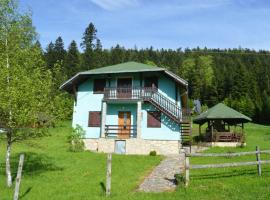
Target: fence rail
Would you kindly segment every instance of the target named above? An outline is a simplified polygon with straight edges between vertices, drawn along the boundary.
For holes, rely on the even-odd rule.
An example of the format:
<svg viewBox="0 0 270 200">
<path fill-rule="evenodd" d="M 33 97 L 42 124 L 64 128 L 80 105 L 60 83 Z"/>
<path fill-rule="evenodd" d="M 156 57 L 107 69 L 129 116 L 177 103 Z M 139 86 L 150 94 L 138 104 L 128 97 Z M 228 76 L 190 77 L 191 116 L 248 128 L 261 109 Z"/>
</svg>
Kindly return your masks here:
<svg viewBox="0 0 270 200">
<path fill-rule="evenodd" d="M 257 145 L 256 147 L 256 151 L 247 152 L 231 153 L 205 153 L 207 154 L 199 153 L 185 154 L 185 185 L 188 186 L 190 178 L 189 177 L 190 172 L 188 171 L 191 169 L 197 169 L 216 168 L 235 167 L 242 166 L 246 166 L 257 165 L 257 167 L 258 175 L 261 176 L 262 172 L 261 165 L 264 164 L 270 164 L 270 160 L 261 160 L 260 158 L 260 154 L 270 154 L 270 150 L 263 150 L 261 151 Z M 244 156 L 246 155 L 256 155 L 256 161 L 244 162 L 225 163 L 213 164 L 194 165 L 190 165 L 189 157 L 233 157 Z"/>
</svg>

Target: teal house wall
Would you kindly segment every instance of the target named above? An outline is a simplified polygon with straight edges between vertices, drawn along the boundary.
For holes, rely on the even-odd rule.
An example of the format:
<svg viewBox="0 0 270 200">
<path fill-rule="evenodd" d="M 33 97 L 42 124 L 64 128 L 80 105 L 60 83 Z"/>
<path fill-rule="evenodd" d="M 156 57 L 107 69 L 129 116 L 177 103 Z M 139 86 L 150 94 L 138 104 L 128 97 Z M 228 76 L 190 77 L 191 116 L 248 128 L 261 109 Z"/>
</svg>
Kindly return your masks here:
<svg viewBox="0 0 270 200">
<path fill-rule="evenodd" d="M 101 138 L 101 127 L 88 127 L 89 113 L 91 111 L 102 111 L 102 104 L 103 94 L 93 94 L 93 80 L 98 77 L 103 77 L 97 75 L 87 79 L 83 82 L 78 85 L 77 90 L 77 96 L 76 101 L 74 104 L 73 117 L 73 121 L 72 123 L 74 128 L 78 123 L 86 132 L 86 138 Z M 142 102 L 141 119 L 141 138 L 148 140 L 180 140 L 180 125 L 176 123 L 164 114 L 161 115 L 161 128 L 147 128 L 147 111 L 155 111 L 156 109 L 151 104 Z M 109 102 L 107 105 L 106 120 L 106 125 L 118 125 L 118 111 L 131 111 L 131 124 L 136 126 L 137 122 L 137 102 L 126 102 L 117 102 L 113 103 Z M 176 89 L 176 85 L 174 80 L 168 77 L 161 73 L 157 72 L 153 74 L 158 76 L 158 91 L 172 101 L 177 103 L 177 105 L 181 107 L 180 95 L 180 91 Z M 142 74 L 145 77 L 152 75 L 153 73 L 146 72 L 141 74 L 137 73 L 132 73 L 112 74 L 110 77 L 110 82 L 108 79 L 106 82 L 106 86 L 117 87 L 117 78 L 126 77 L 132 77 L 132 86 L 141 86 L 141 82 L 140 77 Z M 144 80 L 142 80 L 142 87 L 144 84 Z"/>
</svg>

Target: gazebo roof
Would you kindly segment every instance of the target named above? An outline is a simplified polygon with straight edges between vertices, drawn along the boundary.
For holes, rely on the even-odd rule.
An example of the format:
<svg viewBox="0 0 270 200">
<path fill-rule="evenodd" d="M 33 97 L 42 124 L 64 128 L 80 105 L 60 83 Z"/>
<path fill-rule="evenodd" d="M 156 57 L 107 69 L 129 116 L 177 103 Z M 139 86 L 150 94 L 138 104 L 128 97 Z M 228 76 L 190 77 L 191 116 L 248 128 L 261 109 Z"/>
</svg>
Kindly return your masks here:
<svg viewBox="0 0 270 200">
<path fill-rule="evenodd" d="M 243 114 L 227 106 L 222 103 L 220 103 L 202 113 L 193 119 L 193 122 L 197 124 L 203 124 L 208 121 L 217 119 L 218 120 L 223 120 L 231 124 L 241 123 L 245 123 L 253 120 L 250 118 Z"/>
</svg>

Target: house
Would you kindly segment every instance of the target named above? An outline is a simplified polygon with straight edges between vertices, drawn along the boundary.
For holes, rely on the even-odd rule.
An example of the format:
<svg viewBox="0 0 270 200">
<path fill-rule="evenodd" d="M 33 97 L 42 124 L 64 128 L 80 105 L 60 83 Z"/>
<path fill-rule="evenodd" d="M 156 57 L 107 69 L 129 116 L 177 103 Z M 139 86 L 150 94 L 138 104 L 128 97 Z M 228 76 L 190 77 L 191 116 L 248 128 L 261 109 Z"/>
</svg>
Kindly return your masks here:
<svg viewBox="0 0 270 200">
<path fill-rule="evenodd" d="M 86 137 L 84 140 L 86 149 L 101 152 L 111 152 L 131 154 L 149 154 L 150 151 L 155 151 L 159 154 L 174 154 L 179 153 L 179 149 L 183 144 L 184 139 L 189 137 L 191 132 L 190 123 L 190 116 L 188 111 L 187 102 L 188 98 L 187 89 L 188 83 L 184 80 L 166 69 L 135 62 L 128 62 L 100 68 L 78 73 L 63 84 L 60 88 L 74 95 L 73 127 L 80 125 L 86 132 Z"/>
</svg>

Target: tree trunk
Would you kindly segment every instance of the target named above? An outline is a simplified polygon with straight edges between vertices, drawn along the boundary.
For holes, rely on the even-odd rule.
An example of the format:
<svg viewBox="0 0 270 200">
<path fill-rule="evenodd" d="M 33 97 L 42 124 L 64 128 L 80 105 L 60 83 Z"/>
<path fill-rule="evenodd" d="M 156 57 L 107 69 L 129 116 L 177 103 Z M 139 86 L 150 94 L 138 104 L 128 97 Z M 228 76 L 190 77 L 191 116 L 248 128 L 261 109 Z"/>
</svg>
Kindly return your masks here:
<svg viewBox="0 0 270 200">
<path fill-rule="evenodd" d="M 10 187 L 12 186 L 12 182 L 11 169 L 10 163 L 11 147 L 12 142 L 11 139 L 12 141 L 11 135 L 11 131 L 8 131 L 7 136 L 7 144 L 6 159 L 6 170 L 7 186 Z"/>
</svg>

